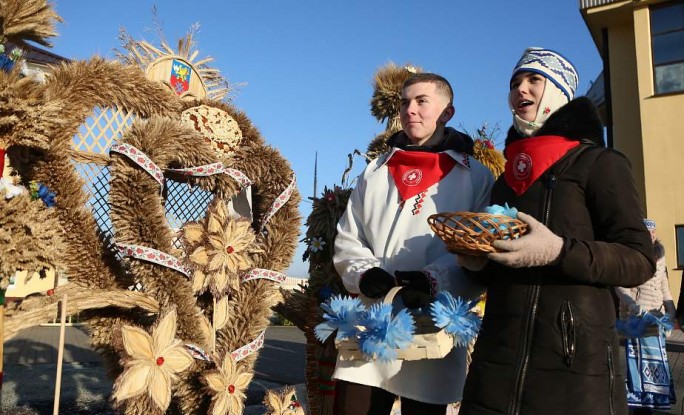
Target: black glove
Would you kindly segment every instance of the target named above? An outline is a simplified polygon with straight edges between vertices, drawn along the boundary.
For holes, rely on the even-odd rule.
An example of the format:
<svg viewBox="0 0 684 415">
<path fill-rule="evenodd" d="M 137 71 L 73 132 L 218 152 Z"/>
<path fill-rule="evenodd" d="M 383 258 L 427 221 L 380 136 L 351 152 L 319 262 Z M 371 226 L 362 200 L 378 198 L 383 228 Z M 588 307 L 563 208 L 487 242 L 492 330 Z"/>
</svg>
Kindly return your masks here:
<svg viewBox="0 0 684 415">
<path fill-rule="evenodd" d="M 420 271 L 396 271 L 395 274 L 399 285 L 404 287 L 399 293 L 406 307 L 411 308 L 417 308 L 425 306 L 430 302 L 433 293 L 432 280 L 424 273 Z"/>
<path fill-rule="evenodd" d="M 381 268 L 377 267 L 373 267 L 362 274 L 359 283 L 359 288 L 362 294 L 370 298 L 379 298 L 385 296 L 390 289 L 396 286 L 396 281 L 393 276 Z"/>
</svg>

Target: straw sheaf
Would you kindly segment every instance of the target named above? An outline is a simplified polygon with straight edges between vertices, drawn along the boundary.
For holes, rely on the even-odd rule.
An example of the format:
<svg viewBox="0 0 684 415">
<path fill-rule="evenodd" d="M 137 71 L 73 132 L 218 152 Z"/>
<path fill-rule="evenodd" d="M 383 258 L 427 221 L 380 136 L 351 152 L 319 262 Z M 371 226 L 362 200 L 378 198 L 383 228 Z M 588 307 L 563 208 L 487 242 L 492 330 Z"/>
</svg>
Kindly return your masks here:
<svg viewBox="0 0 684 415">
<path fill-rule="evenodd" d="M 173 235 L 167 223 L 160 192 L 160 185 L 147 173 L 124 156 L 113 154 L 112 159 L 110 187 L 110 217 L 119 243 L 145 246 L 165 252 L 171 252 Z M 131 271 L 144 287 L 144 291 L 164 305 L 176 304 L 178 313 L 179 337 L 203 345 L 208 344 L 208 339 L 202 337 L 201 332 L 197 330 L 201 323 L 198 319 L 200 315 L 187 277 L 174 270 L 155 264 L 137 260 L 130 260 Z M 207 149 L 198 135 L 178 122 L 167 118 L 153 117 L 148 120 L 139 120 L 134 122 L 121 141 L 132 145 L 146 154 L 163 170 L 173 163 L 178 164 L 177 155 L 194 151 L 195 159 L 199 158 L 200 149 Z"/>
<path fill-rule="evenodd" d="M 390 148 L 387 142 L 392 135 L 402 129 L 399 127 L 389 129 L 379 134 L 369 143 L 366 154 L 368 160 L 372 160 L 385 153 L 389 151 Z"/>
<path fill-rule="evenodd" d="M 254 227 L 258 231 L 263 217 L 276 199 L 289 184 L 293 177 L 293 172 L 290 165 L 276 149 L 265 144 L 260 133 L 243 112 L 226 103 L 206 100 L 184 105 L 188 108 L 197 105 L 211 105 L 226 112 L 237 122 L 243 136 L 240 146 L 233 156 L 221 160 L 229 167 L 242 171 L 254 182 L 252 192 Z M 301 218 L 298 209 L 300 197 L 296 189 L 287 203 L 266 224 L 266 237 L 258 237 L 264 251 L 254 255 L 255 267 L 281 271 L 288 267 L 296 248 Z M 234 192 L 228 192 L 219 186 L 216 190 L 221 197 L 232 197 Z"/>
<path fill-rule="evenodd" d="M 34 81 L 29 77 L 21 77 L 20 70 L 16 67 L 9 73 L 0 70 L 0 142 L 7 146 L 25 146 L 43 150 L 47 149 L 50 145 L 51 135 L 62 124 L 64 109 L 59 105 L 45 100 L 45 86 Z"/>
<path fill-rule="evenodd" d="M 111 308 L 117 314 L 121 315 L 122 310 L 138 309 L 157 314 L 159 310 L 159 303 L 154 299 L 144 294 L 132 291 L 122 290 L 83 290 L 75 285 L 69 284 L 56 288 L 52 296 L 35 295 L 30 297 L 19 303 L 13 303 L 17 308 L 11 308 L 7 309 L 8 317 L 4 324 L 4 336 L 5 342 L 15 336 L 20 330 L 40 324 L 52 319 L 57 319 L 59 314 L 59 302 L 66 293 L 67 297 L 67 315 L 74 315 L 87 310 Z"/>
<path fill-rule="evenodd" d="M 400 67 L 391 62 L 378 70 L 374 77 L 374 90 L 371 102 L 371 114 L 380 122 L 390 121 L 399 114 L 401 102 L 401 90 L 404 83 L 413 73 L 423 71 L 419 68 L 412 67 L 408 65 Z M 407 70 L 408 66 L 412 68 L 414 72 Z"/>
<path fill-rule="evenodd" d="M 69 158 L 72 137 L 97 105 L 104 107 L 119 105 L 137 114 L 164 113 L 178 110 L 178 101 L 158 86 L 146 80 L 138 69 L 99 59 L 89 61 L 69 63 L 57 67 L 45 86 L 45 96 L 49 103 L 63 108 L 58 125 L 51 131 L 45 133 L 51 137 L 49 152 L 39 153 L 10 148 L 8 152 L 11 164 L 16 168 L 24 180 L 37 180 L 55 192 L 55 209 L 66 234 L 71 235 L 67 240 L 66 271 L 72 281 L 85 287 L 110 288 L 116 286 L 116 276 L 103 261 L 103 250 L 96 231 L 97 227 L 91 213 L 85 208 L 87 199 L 83 189 L 83 181 L 76 172 Z"/>
<path fill-rule="evenodd" d="M 11 42 L 20 46 L 25 46 L 27 40 L 49 47 L 52 44 L 44 38 L 54 37 L 57 34 L 54 28 L 55 22 L 61 22 L 62 20 L 52 8 L 46 0 L 0 0 L 0 38 L 5 37 Z"/>
<path fill-rule="evenodd" d="M 474 157 L 489 169 L 496 179 L 504 170 L 505 166 L 505 157 L 501 151 L 495 149 L 492 144 L 488 145 L 483 139 L 476 139 L 474 142 Z"/>
<path fill-rule="evenodd" d="M 207 98 L 217 101 L 223 100 L 233 90 L 233 86 L 222 76 L 219 70 L 208 65 L 215 60 L 211 57 L 205 57 L 197 60 L 199 52 L 195 47 L 194 35 L 199 26 L 195 24 L 185 36 L 177 41 L 177 51 L 170 47 L 166 42 L 162 42 L 160 49 L 147 42 L 134 40 L 125 29 L 121 29 L 119 36 L 124 51 L 116 51 L 117 59 L 124 64 L 137 66 L 145 71 L 151 63 L 164 56 L 177 56 L 189 62 L 201 78 L 207 89 Z"/>
<path fill-rule="evenodd" d="M 4 197 L 3 192 L 0 192 L 0 276 L 2 280 L 0 285 L 5 286 L 8 278 L 18 270 L 26 270 L 30 272 L 36 272 L 50 268 L 63 269 L 62 256 L 64 246 L 62 229 L 50 208 L 46 208 L 41 200 L 32 200 L 29 194 L 25 193 L 8 200 Z"/>
</svg>

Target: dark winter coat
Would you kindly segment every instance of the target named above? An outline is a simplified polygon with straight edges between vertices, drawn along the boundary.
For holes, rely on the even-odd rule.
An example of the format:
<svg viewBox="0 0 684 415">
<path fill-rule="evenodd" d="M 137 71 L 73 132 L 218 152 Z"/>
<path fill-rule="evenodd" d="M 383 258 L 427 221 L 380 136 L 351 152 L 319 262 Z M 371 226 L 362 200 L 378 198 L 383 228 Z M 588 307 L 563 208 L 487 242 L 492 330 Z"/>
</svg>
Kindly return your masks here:
<svg viewBox="0 0 684 415">
<path fill-rule="evenodd" d="M 596 108 L 587 98 L 579 98 L 567 104 L 550 117 L 537 135 L 558 135 L 581 141 L 581 145 L 572 149 L 540 177 L 526 192 L 518 197 L 501 175 L 493 187 L 491 204 L 508 204 L 537 218 L 565 241 L 560 256 L 554 264 L 543 267 L 513 269 L 491 261 L 481 273 L 471 273 L 471 277 L 487 286 L 487 297 L 484 320 L 475 348 L 465 388 L 461 415 L 521 414 L 525 415 L 570 414 L 626 414 L 625 388 L 615 327 L 616 314 L 610 286 L 636 286 L 649 279 L 655 271 L 653 246 L 642 220 L 644 216 L 627 158 L 616 151 L 603 147 L 602 129 Z M 506 144 L 521 137 L 512 129 Z"/>
</svg>

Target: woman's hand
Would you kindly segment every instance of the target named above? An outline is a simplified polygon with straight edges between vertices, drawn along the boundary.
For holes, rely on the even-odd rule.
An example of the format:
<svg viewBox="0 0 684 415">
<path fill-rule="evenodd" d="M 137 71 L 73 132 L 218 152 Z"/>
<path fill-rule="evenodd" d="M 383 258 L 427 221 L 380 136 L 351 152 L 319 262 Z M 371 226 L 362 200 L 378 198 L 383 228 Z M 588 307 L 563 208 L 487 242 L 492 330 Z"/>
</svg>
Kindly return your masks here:
<svg viewBox="0 0 684 415">
<path fill-rule="evenodd" d="M 564 243 L 562 238 L 556 235 L 543 224 L 530 215 L 520 212 L 517 218 L 529 224 L 529 232 L 520 238 L 507 240 L 498 240 L 493 242 L 492 246 L 499 250 L 505 252 L 487 254 L 487 258 L 513 268 L 526 268 L 540 266 L 544 266 L 553 263 L 559 256 Z"/>
</svg>

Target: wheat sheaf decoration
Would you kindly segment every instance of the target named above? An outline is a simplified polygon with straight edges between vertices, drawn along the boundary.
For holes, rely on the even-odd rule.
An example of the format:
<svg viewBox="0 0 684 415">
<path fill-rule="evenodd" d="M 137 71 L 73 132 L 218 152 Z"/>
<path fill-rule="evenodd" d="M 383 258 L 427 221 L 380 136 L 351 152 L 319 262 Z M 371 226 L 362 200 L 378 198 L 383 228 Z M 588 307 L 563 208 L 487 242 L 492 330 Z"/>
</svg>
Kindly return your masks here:
<svg viewBox="0 0 684 415">
<path fill-rule="evenodd" d="M 44 85 L 22 76 L 16 71 L 0 73 L 0 118 L 0 137 L 21 185 L 28 189 L 31 182 L 40 183 L 50 195 L 51 208 L 35 200 L 33 206 L 19 196 L 0 205 L 0 220 L 17 228 L 22 220 L 40 222 L 49 229 L 36 226 L 31 231 L 42 233 L 32 241 L 35 252 L 54 241 L 62 256 L 46 249 L 44 257 L 2 259 L 2 270 L 26 267 L 27 262 L 53 265 L 69 279 L 53 291 L 30 297 L 6 314 L 4 332 L 6 341 L 21 329 L 56 318 L 59 299 L 69 293 L 68 313 L 79 313 L 89 330 L 93 345 L 104 357 L 114 381 L 113 404 L 121 414 L 235 414 L 244 403 L 244 389 L 249 382 L 273 307 L 279 299 L 278 287 L 295 251 L 299 230 L 298 194 L 293 170 L 277 149 L 269 147 L 245 114 L 222 100 L 221 89 L 211 90 L 223 82 L 192 49 L 191 38 L 185 38 L 171 60 L 179 57 L 191 70 L 168 84 L 147 78 L 149 62 L 169 61 L 162 55 L 170 50 L 136 42 L 137 58 L 122 62 L 94 59 L 64 63 L 54 68 Z M 85 151 L 76 147 L 78 132 L 95 110 L 112 111 L 127 121 L 103 144 L 104 152 Z M 185 185 L 188 193 L 184 200 L 197 198 L 200 191 L 211 199 L 185 227 L 169 224 L 174 199 L 169 198 L 170 180 Z M 96 165 L 106 171 L 108 191 L 104 194 L 91 193 L 92 183 L 77 166 Z M 94 219 L 93 200 L 105 197 L 110 234 L 104 234 L 101 221 Z M 1 22 L 5 12 L 30 2 L 2 1 Z M 210 92 L 203 98 L 192 90 L 195 81 Z M 38 31 L 24 34 L 27 40 L 39 35 Z M 21 206 L 27 218 L 16 217 Z"/>
</svg>

